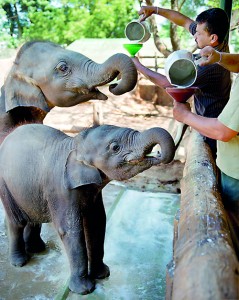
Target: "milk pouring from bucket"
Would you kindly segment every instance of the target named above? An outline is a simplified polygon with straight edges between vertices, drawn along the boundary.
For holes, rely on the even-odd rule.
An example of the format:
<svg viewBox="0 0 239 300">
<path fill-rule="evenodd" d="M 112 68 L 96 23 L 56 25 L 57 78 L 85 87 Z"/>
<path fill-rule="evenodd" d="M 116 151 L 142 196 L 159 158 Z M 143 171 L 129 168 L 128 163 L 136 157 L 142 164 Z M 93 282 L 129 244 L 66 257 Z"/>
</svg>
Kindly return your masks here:
<svg viewBox="0 0 239 300">
<path fill-rule="evenodd" d="M 174 85 L 183 88 L 185 88 L 193 85 L 196 79 L 197 75 L 197 68 L 195 63 L 193 57 L 192 53 L 186 50 L 177 50 L 179 51 L 175 51 L 169 55 L 165 61 L 165 74 L 167 78 L 173 86 Z"/>
<path fill-rule="evenodd" d="M 176 87 L 169 87 L 165 89 L 175 100 L 181 102 L 185 102 L 192 95 L 193 95 L 197 88 L 191 86 L 195 83 L 197 76 L 197 65 L 206 58 L 203 57 L 197 60 L 194 57 L 192 53 L 186 50 L 178 50 L 170 54 L 165 61 L 165 74 L 170 83 Z"/>
<path fill-rule="evenodd" d="M 189 87 L 193 85 L 197 77 L 197 65 L 203 60 L 207 58 L 201 57 L 200 59 L 196 60 L 191 52 L 190 52 L 186 50 L 177 50 L 170 54 L 167 58 L 165 62 L 165 73 L 167 77 L 171 84 L 179 87 L 184 88 Z"/>
</svg>

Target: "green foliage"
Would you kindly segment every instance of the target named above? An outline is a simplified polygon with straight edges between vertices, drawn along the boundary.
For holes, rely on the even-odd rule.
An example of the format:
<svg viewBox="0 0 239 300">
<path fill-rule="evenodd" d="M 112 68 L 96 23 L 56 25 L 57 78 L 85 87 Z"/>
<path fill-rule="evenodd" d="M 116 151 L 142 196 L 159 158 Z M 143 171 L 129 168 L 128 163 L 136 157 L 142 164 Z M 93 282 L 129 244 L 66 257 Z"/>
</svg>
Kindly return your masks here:
<svg viewBox="0 0 239 300">
<path fill-rule="evenodd" d="M 133 19 L 138 18 L 138 15 L 136 9 L 134 9 L 134 1 L 126 1 L 116 0 L 112 1 L 102 0 L 98 0 L 96 5 L 92 6 L 92 10 L 90 14 L 89 18 L 86 23 L 84 34 L 85 37 L 97 38 L 116 38 L 125 37 L 124 33 L 124 29 L 126 25 L 129 21 Z"/>
<path fill-rule="evenodd" d="M 8 40 L 14 39 L 18 41 L 34 39 L 47 39 L 62 44 L 68 44 L 79 38 L 115 38 L 124 37 L 124 30 L 125 26 L 130 20 L 139 17 L 135 8 L 134 9 L 135 0 L 116 0 L 112 1 L 102 0 L 85 0 L 81 1 L 75 0 L 68 1 L 64 0 L 0 0 L 0 30 L 8 36 Z"/>
<path fill-rule="evenodd" d="M 209 0 L 207 1 L 206 1 L 208 6 L 211 7 L 220 7 L 221 1 L 219 0 Z M 232 11 L 239 9 L 239 0 L 233 0 L 232 3 Z M 226 1 L 228 0 L 223 0 Z"/>
</svg>

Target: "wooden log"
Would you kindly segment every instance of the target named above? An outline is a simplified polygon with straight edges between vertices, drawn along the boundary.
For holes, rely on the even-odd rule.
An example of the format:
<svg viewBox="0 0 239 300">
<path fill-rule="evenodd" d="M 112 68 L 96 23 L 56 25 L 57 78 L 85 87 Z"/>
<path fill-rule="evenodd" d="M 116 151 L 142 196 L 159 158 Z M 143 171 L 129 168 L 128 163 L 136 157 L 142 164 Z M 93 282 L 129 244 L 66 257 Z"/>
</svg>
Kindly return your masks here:
<svg viewBox="0 0 239 300">
<path fill-rule="evenodd" d="M 173 282 L 167 290 L 166 299 L 183 300 L 201 299 L 206 300 L 239 299 L 239 268 L 238 261 L 232 241 L 227 221 L 226 213 L 222 204 L 220 193 L 217 188 L 216 173 L 216 168 L 211 156 L 209 149 L 197 132 L 193 130 L 190 135 L 183 177 L 181 181 L 181 192 L 180 215 L 174 242 L 173 259 L 170 265 L 168 272 L 173 278 Z"/>
<path fill-rule="evenodd" d="M 103 116 L 102 101 L 99 101 L 95 100 L 93 104 L 93 125 L 102 125 L 103 123 Z"/>
<path fill-rule="evenodd" d="M 175 267 L 174 264 L 174 259 L 173 259 L 167 264 L 166 275 L 166 288 L 165 299 L 172 299 L 173 282 L 174 272 Z M 178 238 L 178 232 L 179 216 L 180 212 L 179 209 L 174 219 L 174 224 L 173 243 L 173 252 L 174 254 L 175 244 Z M 174 255 L 173 256 L 174 258 Z"/>
</svg>

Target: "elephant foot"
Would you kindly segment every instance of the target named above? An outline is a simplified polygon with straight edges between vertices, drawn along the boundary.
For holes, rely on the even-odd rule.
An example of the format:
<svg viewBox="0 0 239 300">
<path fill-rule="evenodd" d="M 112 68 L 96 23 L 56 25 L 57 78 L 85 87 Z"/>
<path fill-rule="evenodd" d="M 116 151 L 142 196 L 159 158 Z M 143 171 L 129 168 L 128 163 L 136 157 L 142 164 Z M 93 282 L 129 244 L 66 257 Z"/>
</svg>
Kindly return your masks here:
<svg viewBox="0 0 239 300">
<path fill-rule="evenodd" d="M 90 270 L 89 275 L 91 278 L 98 279 L 102 279 L 106 278 L 110 276 L 110 270 L 108 266 L 106 264 L 102 263 L 100 266 L 96 267 L 92 267 Z"/>
<path fill-rule="evenodd" d="M 85 295 L 93 292 L 95 288 L 95 284 L 93 280 L 92 280 L 87 276 L 83 276 L 85 277 L 71 277 L 69 284 L 69 289 L 73 292 L 78 294 Z"/>
<path fill-rule="evenodd" d="M 28 261 L 29 260 L 29 256 L 26 254 L 12 254 L 10 258 L 10 261 L 13 266 L 17 267 L 21 267 L 25 265 Z"/>
<path fill-rule="evenodd" d="M 41 224 L 39 224 L 27 223 L 27 224 L 24 229 L 24 236 L 23 234 L 25 245 L 25 249 L 27 252 L 28 253 L 38 253 L 44 251 L 46 248 L 46 246 L 44 242 L 41 238 L 40 233 L 41 235 Z"/>
<path fill-rule="evenodd" d="M 27 253 L 38 253 L 42 252 L 46 250 L 46 245 L 44 241 L 40 238 L 39 239 L 32 241 L 26 241 L 25 244 L 25 249 Z"/>
</svg>

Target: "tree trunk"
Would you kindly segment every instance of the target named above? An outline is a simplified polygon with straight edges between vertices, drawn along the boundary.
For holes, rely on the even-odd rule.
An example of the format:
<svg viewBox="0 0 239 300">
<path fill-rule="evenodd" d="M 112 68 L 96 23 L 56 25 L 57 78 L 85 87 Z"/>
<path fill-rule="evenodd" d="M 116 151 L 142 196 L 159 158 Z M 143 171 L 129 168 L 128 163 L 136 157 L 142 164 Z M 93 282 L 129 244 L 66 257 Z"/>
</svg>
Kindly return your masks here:
<svg viewBox="0 0 239 300">
<path fill-rule="evenodd" d="M 23 29 L 21 24 L 20 21 L 16 4 L 13 5 L 9 3 L 7 3 L 3 5 L 3 8 L 6 13 L 7 18 L 10 25 L 10 35 L 14 37 L 14 33 L 17 33 L 17 36 L 19 40 L 22 36 L 22 33 Z M 17 26 L 17 30 L 16 28 Z"/>
<path fill-rule="evenodd" d="M 152 15 L 149 19 L 150 24 L 154 40 L 155 45 L 159 52 L 163 54 L 165 56 L 163 57 L 168 57 L 168 56 L 171 52 L 167 49 L 166 45 L 161 41 L 157 25 L 156 20 L 154 15 Z M 154 1 L 150 0 L 146 0 L 146 4 L 149 6 L 152 6 Z"/>
<path fill-rule="evenodd" d="M 174 51 L 179 50 L 180 48 L 180 43 L 179 38 L 177 32 L 177 25 L 173 23 L 170 23 L 170 37 L 173 50 Z M 171 0 L 171 8 L 172 10 L 179 11 L 178 2 L 178 0 Z"/>
<path fill-rule="evenodd" d="M 19 17 L 18 10 L 16 4 L 14 4 L 14 9 L 15 17 L 17 25 L 18 31 L 17 29 L 18 35 L 18 39 L 21 39 L 23 31 L 22 25 L 21 25 Z"/>
<path fill-rule="evenodd" d="M 160 37 L 159 32 L 154 14 L 149 19 L 154 39 L 154 41 L 155 45 L 159 52 L 160 52 L 165 56 L 163 57 L 168 57 L 168 56 L 171 52 L 161 40 Z M 179 50 L 180 48 L 180 40 L 177 33 L 177 27 L 174 23 L 170 23 L 170 38 L 172 46 L 173 51 Z M 182 0 L 180 4 L 179 4 L 178 0 L 171 0 L 171 9 L 174 10 L 181 12 L 180 11 L 182 7 L 186 0 Z M 146 5 L 151 6 L 155 5 L 154 4 L 154 0 L 146 0 Z M 142 5 L 143 1 L 139 0 L 140 6 Z"/>
<path fill-rule="evenodd" d="M 11 4 L 9 3 L 7 3 L 2 6 L 2 7 L 6 13 L 7 18 L 8 20 L 10 31 L 10 35 L 13 36 L 14 30 L 14 17 Z"/>
</svg>

